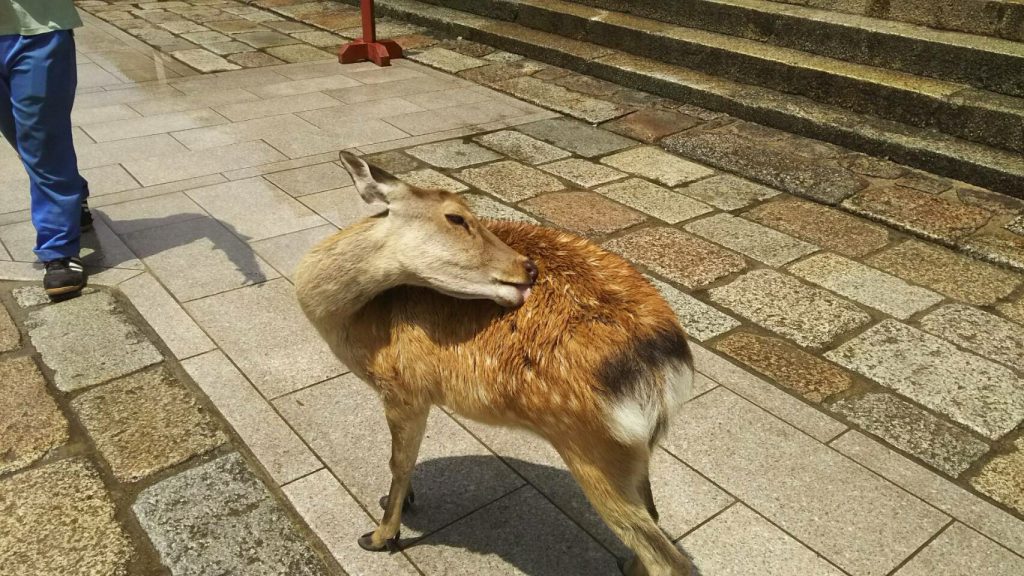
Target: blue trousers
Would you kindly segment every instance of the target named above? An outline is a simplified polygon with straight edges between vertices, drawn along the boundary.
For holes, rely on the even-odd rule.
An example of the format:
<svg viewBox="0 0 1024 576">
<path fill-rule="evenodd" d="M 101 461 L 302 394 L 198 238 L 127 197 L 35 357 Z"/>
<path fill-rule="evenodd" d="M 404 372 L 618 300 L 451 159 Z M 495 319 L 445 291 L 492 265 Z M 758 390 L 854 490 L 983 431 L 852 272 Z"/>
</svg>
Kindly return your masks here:
<svg viewBox="0 0 1024 576">
<path fill-rule="evenodd" d="M 77 85 L 77 73 L 74 37 L 70 31 L 57 31 L 32 36 L 0 35 L 0 132 L 18 153 L 30 178 L 31 216 L 37 233 L 35 254 L 42 261 L 78 256 L 80 245 L 80 223 L 81 203 L 88 195 L 88 184 L 79 172 L 72 136 L 71 113 Z"/>
</svg>

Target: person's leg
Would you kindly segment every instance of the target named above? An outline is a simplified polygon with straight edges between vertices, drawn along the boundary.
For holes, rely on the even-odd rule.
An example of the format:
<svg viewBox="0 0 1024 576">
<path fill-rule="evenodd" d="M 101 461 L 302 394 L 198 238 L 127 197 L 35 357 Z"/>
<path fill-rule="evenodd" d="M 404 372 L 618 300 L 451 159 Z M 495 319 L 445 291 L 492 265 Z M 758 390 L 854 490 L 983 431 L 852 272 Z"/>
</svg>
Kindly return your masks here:
<svg viewBox="0 0 1024 576">
<path fill-rule="evenodd" d="M 13 148 L 17 150 L 16 136 L 10 89 L 10 80 L 7 63 L 20 37 L 16 35 L 0 35 L 0 133 Z"/>
<path fill-rule="evenodd" d="M 77 84 L 77 74 L 74 41 L 70 31 L 58 31 L 20 39 L 9 68 L 11 98 L 15 123 L 17 147 L 30 178 L 32 217 L 37 233 L 36 256 L 44 262 L 55 262 L 54 266 L 47 266 L 47 277 L 44 281 L 48 291 L 55 294 L 75 291 L 84 285 L 84 274 L 79 263 L 67 259 L 77 258 L 79 252 L 82 205 L 88 193 L 87 184 L 78 171 L 70 117 Z"/>
</svg>

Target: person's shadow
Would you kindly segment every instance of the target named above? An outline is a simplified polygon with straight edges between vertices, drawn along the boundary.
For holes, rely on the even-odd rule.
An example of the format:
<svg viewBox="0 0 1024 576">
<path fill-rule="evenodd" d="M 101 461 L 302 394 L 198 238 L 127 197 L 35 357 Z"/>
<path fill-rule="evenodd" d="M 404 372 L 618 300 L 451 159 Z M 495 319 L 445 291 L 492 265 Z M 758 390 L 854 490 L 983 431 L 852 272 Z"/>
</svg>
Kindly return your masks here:
<svg viewBox="0 0 1024 576">
<path fill-rule="evenodd" d="M 559 495 L 555 498 L 540 492 L 529 484 L 436 531 L 426 510 L 439 498 L 459 498 L 458 494 L 426 492 L 416 486 L 443 486 L 443 479 L 460 470 L 471 470 L 491 465 L 491 456 L 461 456 L 431 459 L 416 465 L 413 483 L 417 501 L 403 513 L 402 526 L 428 535 L 420 538 L 402 538 L 400 545 L 416 561 L 421 547 L 445 547 L 466 550 L 480 556 L 496 556 L 528 576 L 618 576 L 622 574 L 620 565 L 633 555 L 612 533 L 598 517 L 569 472 L 562 469 L 511 458 L 503 460 L 524 477 L 545 488 L 545 492 Z M 464 573 L 449 565 L 449 574 Z M 426 550 L 422 556 L 437 557 L 436 553 Z M 465 567 L 465 574 L 471 574 L 471 567 Z"/>
</svg>

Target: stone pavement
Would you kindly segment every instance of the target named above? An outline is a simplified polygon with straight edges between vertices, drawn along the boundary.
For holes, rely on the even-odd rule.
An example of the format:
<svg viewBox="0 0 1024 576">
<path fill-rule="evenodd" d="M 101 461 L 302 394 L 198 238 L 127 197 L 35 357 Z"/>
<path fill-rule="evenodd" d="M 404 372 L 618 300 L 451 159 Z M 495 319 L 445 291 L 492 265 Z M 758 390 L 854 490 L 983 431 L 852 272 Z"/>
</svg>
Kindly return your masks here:
<svg viewBox="0 0 1024 576">
<path fill-rule="evenodd" d="M 123 297 L 108 289 L 87 288 L 83 296 L 52 305 L 40 286 L 0 282 L 0 574 L 14 576 L 69 574 L 123 575 L 204 573 L 289 574 L 319 575 L 333 573 L 308 542 L 317 542 L 274 493 L 255 460 L 171 354 Z M 252 547 L 253 538 L 262 540 L 262 546 Z"/>
<path fill-rule="evenodd" d="M 246 22 L 288 27 L 282 16 L 227 0 L 152 3 L 80 2 L 112 23 L 143 19 L 175 37 L 138 35 L 159 50 L 91 16 L 78 37 L 84 83 L 75 112 L 77 146 L 100 219 L 85 244 L 94 285 L 117 287 L 165 345 L 165 363 L 178 362 L 272 481 L 341 568 L 348 574 L 613 574 L 624 550 L 596 518 L 550 448 L 523 434 L 489 428 L 434 411 L 417 471 L 418 509 L 407 517 L 403 536 L 424 538 L 397 555 L 365 554 L 354 541 L 380 518 L 376 500 L 387 488 L 388 435 L 378 403 L 327 351 L 296 308 L 289 274 L 314 242 L 368 214 L 335 158 L 342 148 L 360 153 L 410 182 L 461 191 L 480 215 L 536 221 L 583 234 L 633 260 L 666 295 L 695 340 L 701 395 L 688 404 L 654 461 L 654 484 L 665 527 L 708 576 L 736 574 L 1016 574 L 1024 570 L 1024 438 L 1024 282 L 1014 252 L 1022 205 L 1010 198 L 558 70 L 479 45 L 435 39 L 415 29 L 403 41 L 426 48 L 414 58 L 450 70 L 465 66 L 460 78 L 404 59 L 388 69 L 317 61 L 205 74 L 183 67 L 176 41 L 216 22 L 236 21 L 233 39 Z M 218 511 L 217 502 L 236 502 L 213 488 L 260 491 L 238 457 L 216 460 L 169 477 L 162 493 L 116 494 L 140 516 L 136 550 L 150 540 L 172 574 L 187 573 L 173 539 L 203 515 L 173 506 L 175 502 Z M 25 178 L 12 152 L 0 149 L 0 279 L 36 281 L 42 274 L 33 260 Z M 115 377 L 104 362 L 91 370 L 53 371 L 53 385 L 92 412 L 131 411 L 137 388 L 89 383 Z M 104 435 L 90 432 L 105 480 L 114 486 L 155 469 L 123 467 L 136 452 L 104 448 Z M 324 27 L 352 11 L 333 2 L 272 2 L 281 13 Z M 216 571 L 222 546 L 197 547 L 201 570 Z M 563 113 L 551 111 L 480 85 L 488 83 Z M 125 346 L 136 363 L 148 353 Z M 573 118 L 607 122 L 596 128 Z"/>
</svg>

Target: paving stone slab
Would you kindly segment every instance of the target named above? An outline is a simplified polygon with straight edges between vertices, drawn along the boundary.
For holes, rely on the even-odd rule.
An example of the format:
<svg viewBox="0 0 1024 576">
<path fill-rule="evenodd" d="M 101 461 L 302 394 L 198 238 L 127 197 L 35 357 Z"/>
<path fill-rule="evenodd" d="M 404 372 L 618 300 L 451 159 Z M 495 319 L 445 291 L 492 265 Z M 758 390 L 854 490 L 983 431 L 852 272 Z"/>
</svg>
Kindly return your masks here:
<svg viewBox="0 0 1024 576">
<path fill-rule="evenodd" d="M 267 53 L 286 62 L 293 63 L 322 61 L 334 57 L 331 53 L 306 44 L 295 43 L 291 45 L 270 47 L 265 49 Z"/>
<path fill-rule="evenodd" d="M 188 359 L 181 364 L 206 394 L 275 481 L 279 484 L 284 484 L 320 469 L 323 465 L 222 352 L 216 351 Z"/>
<path fill-rule="evenodd" d="M 925 543 L 948 522 L 949 518 L 896 486 L 822 445 L 720 386 L 685 405 L 679 415 L 672 423 L 664 445 L 673 453 L 751 508 L 848 573 L 859 576 L 881 576 L 888 573 Z"/>
<path fill-rule="evenodd" d="M 695 366 L 699 372 L 733 392 L 820 442 L 827 442 L 835 438 L 847 430 L 846 426 L 819 409 L 779 388 L 699 344 L 691 342 Z"/>
<path fill-rule="evenodd" d="M 998 214 L 1015 215 L 1024 213 L 1024 201 L 1007 195 L 983 189 L 968 187 L 957 187 L 956 196 L 964 203 L 982 208 Z M 1024 226 L 1024 215 L 1017 219 Z"/>
<path fill-rule="evenodd" d="M 681 193 L 714 206 L 720 209 L 729 211 L 743 208 L 751 204 L 777 196 L 780 191 L 734 176 L 726 174 L 716 176 L 692 183 L 676 190 Z"/>
<path fill-rule="evenodd" d="M 147 487 L 138 497 L 132 508 L 142 527 L 173 575 L 231 573 L 265 576 L 284 574 L 303 576 L 327 574 L 326 569 L 282 508 L 257 478 L 239 454 L 230 454 Z"/>
<path fill-rule="evenodd" d="M 504 155 L 531 164 L 538 164 L 557 160 L 568 157 L 570 153 L 533 138 L 522 133 L 510 130 L 499 131 L 474 138 L 475 141 Z"/>
<path fill-rule="evenodd" d="M 1006 317 L 1020 324 L 1024 324 L 1024 296 L 1021 296 L 1016 300 L 997 306 L 997 309 Z"/>
<path fill-rule="evenodd" d="M 300 261 L 316 244 L 338 231 L 335 226 L 328 224 L 321 226 L 255 242 L 250 245 L 258 254 L 279 272 L 287 278 L 292 279 Z"/>
<path fill-rule="evenodd" d="M 540 166 L 541 169 L 570 181 L 583 188 L 588 188 L 627 177 L 624 173 L 606 166 L 577 158 L 571 158 Z"/>
<path fill-rule="evenodd" d="M 985 357 L 1007 365 L 1020 371 L 1024 371 L 1024 325 L 1008 321 L 987 312 L 969 306 L 958 304 L 950 304 L 932 312 L 920 320 L 923 329 L 937 336 L 950 341 Z"/>
<path fill-rule="evenodd" d="M 205 217 L 174 224 L 141 230 L 124 236 L 124 240 L 135 253 L 141 257 L 154 275 L 179 301 L 183 302 L 250 284 L 264 282 L 279 276 L 276 271 L 260 258 L 234 233 L 213 218 Z"/>
<path fill-rule="evenodd" d="M 927 193 L 896 186 L 866 190 L 845 201 L 842 205 L 855 212 L 876 219 L 896 227 L 916 233 L 930 239 L 947 242 L 953 242 L 974 232 L 986 224 L 992 214 L 986 210 L 941 197 L 934 196 Z"/>
<path fill-rule="evenodd" d="M 501 220 L 508 220 L 528 222 L 532 224 L 540 224 L 535 218 L 513 208 L 509 207 L 486 196 L 479 194 L 465 194 L 463 197 L 474 214 L 482 218 L 487 218 Z"/>
<path fill-rule="evenodd" d="M 839 210 L 816 203 L 790 197 L 764 204 L 744 213 L 744 217 L 846 256 L 855 258 L 864 256 L 885 246 L 889 241 L 889 232 L 885 228 Z"/>
<path fill-rule="evenodd" d="M 265 178 L 292 196 L 297 197 L 352 185 L 352 179 L 346 170 L 333 162 L 327 162 L 310 166 L 268 174 Z"/>
<path fill-rule="evenodd" d="M 886 320 L 825 355 L 830 359 L 965 425 L 988 438 L 997 439 L 1017 426 L 1024 418 L 1024 381 L 1003 366 L 961 350 L 952 344 L 894 320 Z"/>
<path fill-rule="evenodd" d="M 1019 216 L 1006 226 L 1007 229 L 1016 234 L 1020 235 L 1024 235 L 1024 216 Z"/>
<path fill-rule="evenodd" d="M 785 151 L 758 142 L 743 134 L 724 132 L 697 132 L 691 131 L 668 137 L 661 141 L 661 145 L 668 150 L 681 155 L 768 185 L 784 191 L 834 205 L 865 188 L 866 183 L 861 177 L 846 169 L 826 161 L 811 162 Z"/>
<path fill-rule="evenodd" d="M 870 322 L 870 317 L 858 308 L 829 292 L 808 286 L 787 275 L 771 270 L 754 270 L 738 278 L 729 284 L 709 291 L 710 299 L 774 332 L 790 339 L 802 346 L 810 348 L 822 348 L 843 334 Z"/>
<path fill-rule="evenodd" d="M 460 72 L 461 71 L 486 65 L 486 61 L 459 53 L 445 48 L 438 47 L 434 47 L 421 51 L 416 51 L 409 54 L 408 58 L 417 62 L 452 73 Z"/>
<path fill-rule="evenodd" d="M 671 224 L 675 224 L 695 217 L 713 211 L 712 207 L 647 181 L 635 177 L 624 181 L 607 185 L 597 189 L 596 191 L 616 201 L 641 211 Z"/>
<path fill-rule="evenodd" d="M 1010 576 L 1024 572 L 1024 559 L 1006 550 L 995 543 L 960 523 L 954 523 L 897 572 L 893 576 L 929 576 L 943 572 L 953 574 L 970 574 L 974 576 Z"/>
<path fill-rule="evenodd" d="M 423 145 L 406 150 L 405 152 L 436 167 L 454 169 L 501 159 L 500 155 L 478 145 L 458 140 L 450 140 L 441 142 Z"/>
<path fill-rule="evenodd" d="M 700 119 L 675 111 L 656 108 L 645 108 L 618 119 L 603 124 L 602 128 L 630 138 L 650 143 L 664 137 L 693 127 L 703 123 Z"/>
<path fill-rule="evenodd" d="M 41 286 L 25 286 L 14 289 L 12 293 L 20 308 L 29 308 L 50 303 L 51 301 L 49 297 Z"/>
<path fill-rule="evenodd" d="M 546 194 L 523 202 L 520 206 L 558 227 L 583 236 L 592 238 L 609 234 L 643 222 L 646 218 L 642 214 L 588 191 L 571 191 Z"/>
<path fill-rule="evenodd" d="M 408 172 L 398 175 L 401 180 L 406 183 L 419 188 L 428 189 L 438 189 L 456 193 L 465 191 L 469 189 L 466 185 L 443 174 L 435 170 L 427 168 Z"/>
<path fill-rule="evenodd" d="M 740 326 L 740 322 L 732 317 L 661 281 L 648 276 L 648 279 L 665 299 L 676 314 L 687 335 L 701 341 L 707 340 Z"/>
<path fill-rule="evenodd" d="M 379 497 L 387 492 L 391 480 L 389 431 L 378 395 L 353 374 L 346 375 L 278 399 L 272 402 L 283 417 L 317 454 L 375 520 L 380 520 L 382 511 L 378 504 Z M 452 522 L 523 485 L 523 480 L 441 410 L 434 410 L 429 418 L 426 433 L 412 481 L 420 505 L 414 518 L 410 515 L 402 530 L 403 538 L 426 534 Z M 367 522 L 364 530 L 355 536 L 372 529 L 372 522 Z M 338 414 L 346 414 L 340 421 Z"/>
<path fill-rule="evenodd" d="M 338 375 L 345 371 L 301 311 L 295 298 L 294 289 L 286 279 L 277 280 L 226 292 L 186 304 L 185 308 L 260 391 L 265 397 L 272 398 Z M 273 326 L 274 330 L 267 330 L 266 326 Z"/>
<path fill-rule="evenodd" d="M 546 441 L 526 431 L 494 427 L 462 419 L 463 425 L 565 513 L 616 555 L 624 559 L 632 554 L 600 518 L 554 448 Z M 651 459 L 651 474 L 652 492 L 660 515 L 659 526 L 674 540 L 732 504 L 734 499 L 664 450 L 654 450 Z"/>
<path fill-rule="evenodd" d="M 870 439 L 857 431 L 850 431 L 831 443 L 833 448 L 951 516 L 981 532 L 1019 554 L 1024 550 L 1024 522 L 937 474 L 906 458 L 880 443 Z"/>
<path fill-rule="evenodd" d="M 843 415 L 866 431 L 883 439 L 891 445 L 917 457 L 946 474 L 955 478 L 989 450 L 988 445 L 970 434 L 891 394 L 871 392 L 863 395 L 843 399 L 829 406 L 832 411 Z"/>
<path fill-rule="evenodd" d="M 398 151 L 387 151 L 363 157 L 368 163 L 392 174 L 398 174 L 411 171 L 420 167 L 419 162 L 404 152 Z"/>
<path fill-rule="evenodd" d="M 742 504 L 737 504 L 681 540 L 681 546 L 692 558 L 696 567 L 704 574 L 720 576 L 738 576 L 752 574 L 767 576 L 788 576 L 796 574 L 811 576 L 842 576 L 842 572 L 823 559 L 814 551 L 808 548 Z"/>
<path fill-rule="evenodd" d="M 81 458 L 70 458 L 0 480 L 0 555 L 6 567 L 17 567 L 18 576 L 49 576 L 55 574 L 97 574 L 127 576 L 129 561 L 134 553 L 130 541 L 115 517 L 116 509 L 99 475 L 91 464 Z"/>
<path fill-rule="evenodd" d="M 596 98 L 527 76 L 521 76 L 499 81 L 492 84 L 495 88 L 521 99 L 591 123 L 599 123 L 616 118 L 631 112 L 632 108 L 626 108 L 605 100 Z"/>
<path fill-rule="evenodd" d="M 747 332 L 737 332 L 726 336 L 714 344 L 715 348 L 742 362 L 813 402 L 822 402 L 825 398 L 848 389 L 854 383 L 850 375 L 838 367 L 798 348 L 780 339 L 757 335 Z"/>
<path fill-rule="evenodd" d="M 4 306 L 0 303 L 0 352 L 5 352 L 13 350 L 19 347 L 21 340 L 20 331 L 14 323 L 9 313 Z"/>
<path fill-rule="evenodd" d="M 367 204 L 360 196 L 353 186 L 302 196 L 300 201 L 338 228 L 344 229 L 363 219 L 382 212 L 387 208 L 383 203 Z"/>
<path fill-rule="evenodd" d="M 324 469 L 285 485 L 283 489 L 290 502 L 347 573 L 363 576 L 416 576 L 420 574 L 404 554 L 369 554 L 357 545 L 357 537 L 369 530 L 372 520 L 356 501 L 334 477 L 329 470 Z"/>
<path fill-rule="evenodd" d="M 915 171 L 905 175 L 898 180 L 897 184 L 901 186 L 930 194 L 935 195 L 950 189 L 953 183 L 948 180 L 936 177 L 930 174 Z"/>
<path fill-rule="evenodd" d="M 554 177 L 514 161 L 503 161 L 476 168 L 467 168 L 455 174 L 458 178 L 484 191 L 489 192 L 503 200 L 511 202 L 516 202 L 537 196 L 539 194 L 561 190 L 565 187 Z"/>
<path fill-rule="evenodd" d="M 155 156 L 159 152 L 153 151 L 145 154 L 145 159 L 123 162 L 124 167 L 145 186 L 149 186 L 177 181 L 285 160 L 285 156 L 264 142 L 245 142 L 211 149 L 175 153 L 171 155 Z"/>
<path fill-rule="evenodd" d="M 988 462 L 971 482 L 972 486 L 997 501 L 1002 503 L 1014 510 L 1019 514 L 1024 514 L 1024 439 L 1018 438 L 1010 452 L 998 455 Z"/>
<path fill-rule="evenodd" d="M 142 274 L 120 284 L 119 287 L 132 304 L 175 356 L 180 359 L 204 352 L 214 348 L 213 343 L 192 320 L 166 290 L 149 274 Z"/>
<path fill-rule="evenodd" d="M 745 269 L 746 263 L 742 257 L 696 237 L 672 228 L 654 227 L 635 231 L 605 243 L 605 247 L 691 290 L 703 287 L 727 275 Z"/>
<path fill-rule="evenodd" d="M 47 454 L 51 450 L 65 443 L 68 439 L 68 424 L 57 405 L 46 389 L 46 381 L 31 358 L 21 357 L 0 361 L 0 474 L 23 468 Z"/>
<path fill-rule="evenodd" d="M 916 313 L 938 304 L 943 298 L 930 290 L 911 285 L 898 278 L 835 254 L 821 253 L 789 266 L 788 270 L 793 274 L 862 304 L 904 320 Z"/>
<path fill-rule="evenodd" d="M 123 482 L 134 482 L 211 450 L 227 441 L 227 437 L 210 414 L 200 406 L 192 394 L 162 366 L 132 375 L 92 389 L 74 399 L 72 405 L 90 436 L 118 479 Z"/>
<path fill-rule="evenodd" d="M 1024 276 L 921 241 L 910 240 L 869 257 L 865 263 L 910 281 L 930 288 L 946 295 L 974 305 L 989 305 L 1007 296 L 1024 281 Z"/>
<path fill-rule="evenodd" d="M 651 146 L 645 146 L 621 152 L 602 158 L 601 162 L 617 169 L 650 179 L 656 180 L 668 186 L 678 186 L 687 182 L 691 182 L 714 174 L 713 170 L 670 154 L 659 148 Z"/>
<path fill-rule="evenodd" d="M 637 145 L 636 141 L 566 118 L 556 118 L 523 125 L 515 128 L 519 131 L 552 144 L 558 147 L 589 158 L 603 155 Z"/>
<path fill-rule="evenodd" d="M 185 64 L 201 72 L 206 73 L 241 69 L 238 65 L 230 62 L 217 54 L 201 48 L 193 48 L 182 50 L 172 51 L 171 55 Z"/>
<path fill-rule="evenodd" d="M 192 190 L 186 194 L 215 218 L 226 225 L 236 234 L 248 241 L 258 240 L 327 224 L 325 220 L 263 178 L 255 177 Z"/>
<path fill-rule="evenodd" d="M 958 244 L 958 248 L 972 256 L 999 264 L 1006 267 L 1012 268 L 1019 272 L 1024 272 L 1024 237 L 999 228 L 984 230 L 965 239 Z"/>
<path fill-rule="evenodd" d="M 686 230 L 740 253 L 771 266 L 779 266 L 818 250 L 817 246 L 801 241 L 786 234 L 729 214 L 720 213 L 692 222 L 685 226 Z"/>
<path fill-rule="evenodd" d="M 521 576 L 540 573 L 577 573 L 599 575 L 620 573 L 615 558 L 567 518 L 546 499 L 531 487 L 526 487 L 489 505 L 485 508 L 426 538 L 423 543 L 410 549 L 407 553 L 420 569 L 428 573 L 471 575 L 503 574 Z"/>
<path fill-rule="evenodd" d="M 228 55 L 226 60 L 239 65 L 245 68 L 253 68 L 283 64 L 283 61 L 268 54 L 256 51 L 247 51 Z"/>
<path fill-rule="evenodd" d="M 290 33 L 293 38 L 307 44 L 321 48 L 329 48 L 336 49 L 346 42 L 341 36 L 327 32 L 318 30 L 311 30 L 309 31 L 302 31 Z"/>
<path fill-rule="evenodd" d="M 33 344 L 42 357 L 42 361 L 54 371 L 54 384 L 64 392 L 89 387 L 128 374 L 161 361 L 161 354 L 146 337 L 128 318 L 110 294 L 100 291 L 31 311 L 26 324 Z"/>
</svg>

